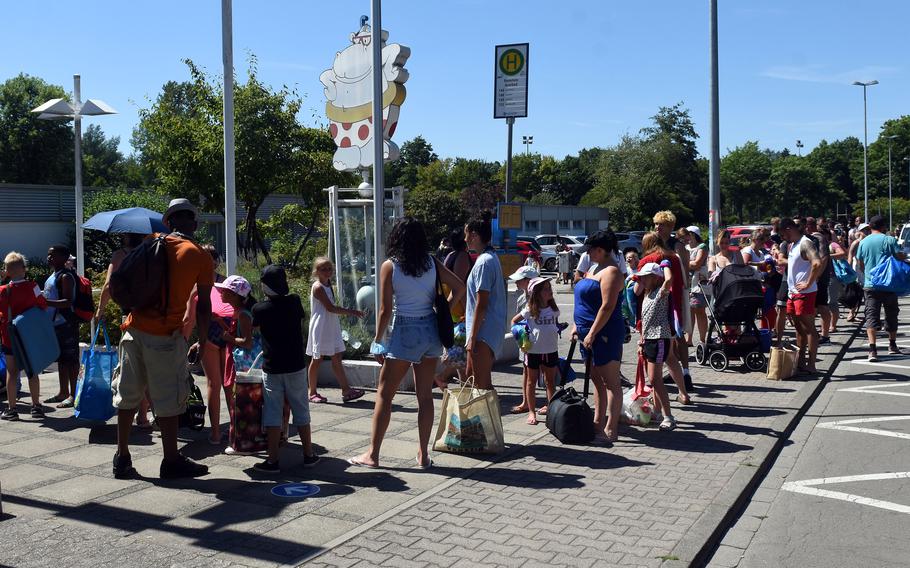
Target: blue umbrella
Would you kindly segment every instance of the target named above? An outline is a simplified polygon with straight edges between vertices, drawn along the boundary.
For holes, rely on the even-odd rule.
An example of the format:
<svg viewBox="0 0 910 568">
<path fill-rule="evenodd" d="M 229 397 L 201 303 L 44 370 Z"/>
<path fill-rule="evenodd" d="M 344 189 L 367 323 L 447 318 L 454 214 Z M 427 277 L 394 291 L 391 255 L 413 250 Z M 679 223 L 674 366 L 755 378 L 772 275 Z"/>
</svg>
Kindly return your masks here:
<svg viewBox="0 0 910 568">
<path fill-rule="evenodd" d="M 125 209 L 103 212 L 96 214 L 83 224 L 83 228 L 103 231 L 109 233 L 133 233 L 146 235 L 157 232 L 168 233 L 169 229 L 162 223 L 162 214 L 142 207 L 134 207 Z"/>
</svg>

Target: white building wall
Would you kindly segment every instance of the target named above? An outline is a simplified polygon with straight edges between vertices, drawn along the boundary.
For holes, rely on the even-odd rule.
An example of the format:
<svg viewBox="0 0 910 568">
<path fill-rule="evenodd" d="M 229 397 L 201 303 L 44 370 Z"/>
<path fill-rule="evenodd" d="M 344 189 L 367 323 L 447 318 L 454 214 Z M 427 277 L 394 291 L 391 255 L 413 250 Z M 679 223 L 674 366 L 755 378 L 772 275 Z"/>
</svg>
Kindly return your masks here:
<svg viewBox="0 0 910 568">
<path fill-rule="evenodd" d="M 73 223 L 45 221 L 23 222 L 0 221 L 0 261 L 9 251 L 17 251 L 29 258 L 45 258 L 49 247 L 54 244 L 61 243 L 65 244 L 74 239 L 75 229 Z"/>
</svg>

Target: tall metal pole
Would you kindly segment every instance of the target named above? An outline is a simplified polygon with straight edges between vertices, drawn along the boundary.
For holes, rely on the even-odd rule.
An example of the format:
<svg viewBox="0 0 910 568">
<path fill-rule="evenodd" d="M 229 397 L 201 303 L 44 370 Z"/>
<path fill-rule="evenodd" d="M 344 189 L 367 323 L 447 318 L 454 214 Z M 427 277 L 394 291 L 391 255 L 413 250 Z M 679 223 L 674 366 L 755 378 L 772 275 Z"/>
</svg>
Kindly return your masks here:
<svg viewBox="0 0 910 568">
<path fill-rule="evenodd" d="M 867 85 L 863 83 L 864 119 L 864 220 L 867 224 L 869 220 L 868 203 L 868 167 L 867 150 L 868 144 L 867 121 L 867 99 L 866 97 Z"/>
<path fill-rule="evenodd" d="M 224 133 L 225 222 L 226 270 L 228 274 L 235 274 L 237 263 L 237 244 L 235 170 L 234 127 L 234 106 L 233 102 L 234 78 L 232 43 L 232 0 L 222 0 L 222 40 L 223 62 L 223 111 Z"/>
<path fill-rule="evenodd" d="M 76 249 L 77 271 L 80 276 L 84 276 L 85 257 L 84 252 L 84 234 L 82 225 L 84 220 L 81 143 L 82 139 L 81 126 L 81 78 L 79 74 L 74 74 L 74 125 L 75 137 L 74 146 L 75 152 L 74 157 L 75 179 Z"/>
<path fill-rule="evenodd" d="M 512 153 L 513 131 L 514 117 L 507 117 L 506 121 L 508 129 L 507 154 L 506 181 L 505 179 L 505 202 L 509 203 L 509 199 L 512 176 Z"/>
<path fill-rule="evenodd" d="M 894 230 L 893 219 L 892 187 L 892 143 L 889 139 L 888 179 L 889 183 L 889 230 Z"/>
<path fill-rule="evenodd" d="M 374 236 L 375 282 L 375 315 L 377 324 L 378 321 L 381 295 L 379 289 L 379 262 L 384 259 L 383 248 L 384 192 L 384 158 L 383 153 L 385 137 L 382 104 L 383 87 L 382 64 L 382 36 L 381 13 L 381 0 L 372 0 L 371 11 L 371 34 L 373 85 L 372 102 L 374 158 L 373 162 Z"/>
<path fill-rule="evenodd" d="M 716 233 L 721 223 L 720 182 L 720 155 L 719 132 L 719 88 L 718 65 L 718 51 L 717 0 L 709 0 L 710 12 L 710 94 L 711 116 L 711 148 L 709 174 L 709 226 L 708 231 L 710 252 L 713 256 L 716 252 Z"/>
</svg>

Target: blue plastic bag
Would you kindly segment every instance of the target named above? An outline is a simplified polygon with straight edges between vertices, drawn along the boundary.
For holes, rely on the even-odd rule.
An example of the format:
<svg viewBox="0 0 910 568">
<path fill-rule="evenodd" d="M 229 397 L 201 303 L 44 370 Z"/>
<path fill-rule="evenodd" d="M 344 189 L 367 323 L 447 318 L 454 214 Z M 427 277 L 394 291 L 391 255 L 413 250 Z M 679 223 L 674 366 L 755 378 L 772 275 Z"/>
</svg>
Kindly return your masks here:
<svg viewBox="0 0 910 568">
<path fill-rule="evenodd" d="M 834 275 L 845 286 L 857 281 L 857 273 L 846 260 L 838 259 L 833 262 Z"/>
<path fill-rule="evenodd" d="M 78 380 L 74 404 L 75 416 L 81 419 L 95 421 L 106 421 L 115 415 L 116 410 L 113 404 L 113 395 L 111 386 L 113 373 L 118 363 L 118 356 L 117 351 L 111 348 L 108 332 L 106 326 L 102 320 L 95 331 L 90 348 L 82 354 L 82 364 Z M 96 349 L 98 334 L 103 329 L 104 333 L 105 345 L 104 349 Z"/>
<path fill-rule="evenodd" d="M 876 291 L 894 292 L 899 295 L 904 295 L 910 293 L 910 265 L 893 257 L 889 257 L 868 272 L 868 279 L 872 289 Z"/>
</svg>

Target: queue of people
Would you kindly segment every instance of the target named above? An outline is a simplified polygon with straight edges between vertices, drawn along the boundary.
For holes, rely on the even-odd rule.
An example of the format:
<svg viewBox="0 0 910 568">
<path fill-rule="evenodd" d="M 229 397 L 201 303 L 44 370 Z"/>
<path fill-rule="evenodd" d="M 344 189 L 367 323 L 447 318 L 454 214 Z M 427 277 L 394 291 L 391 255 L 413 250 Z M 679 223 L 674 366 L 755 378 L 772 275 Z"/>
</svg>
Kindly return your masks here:
<svg viewBox="0 0 910 568">
<path fill-rule="evenodd" d="M 870 362 L 878 359 L 876 336 L 883 306 L 890 353 L 896 354 L 897 295 L 873 289 L 868 273 L 890 257 L 904 259 L 893 237 L 885 235 L 884 218 L 876 217 L 847 234 L 834 232 L 823 219 L 772 219 L 772 230 L 755 229 L 744 247 L 733 249 L 727 230 L 717 234 L 717 253 L 711 256 L 697 226 L 676 229 L 674 213 L 662 210 L 653 216 L 654 230 L 642 237 L 643 254 L 619 252 L 617 237 L 609 228 L 588 236 L 573 281 L 574 307 L 570 333 L 590 367 L 594 404 L 595 443 L 610 444 L 617 442 L 622 403 L 620 364 L 633 327 L 663 432 L 678 427 L 671 404 L 692 405 L 693 384 L 688 347 L 705 340 L 713 277 L 731 264 L 751 266 L 764 287 L 766 306 L 755 316 L 782 341 L 787 321 L 794 327 L 802 372 L 814 374 L 818 344 L 828 342 L 839 321 L 839 299 L 851 291 L 836 275 L 844 265 L 854 269 L 863 287 Z M 317 464 L 310 428 L 310 405 L 327 402 L 315 387 L 321 360 L 328 357 L 346 404 L 365 394 L 348 383 L 341 360 L 345 348 L 338 316 L 363 317 L 364 313 L 337 305 L 332 287 L 333 263 L 325 257 L 314 261 L 307 342 L 303 337 L 304 306 L 300 297 L 291 293 L 283 268 L 267 266 L 260 275 L 261 302 L 253 298 L 253 285 L 242 276 L 218 274 L 218 252 L 194 242 L 198 212 L 187 199 L 175 199 L 162 217 L 172 232 L 163 238 L 169 264 L 163 305 L 130 309 L 123 319 L 119 366 L 111 383 L 119 436 L 112 469 L 116 479 L 135 476 L 129 447 L 131 426 L 148 427 L 147 408 L 153 409 L 162 440 L 161 478 L 205 476 L 209 468 L 181 454 L 177 446 L 178 417 L 185 412 L 188 395 L 187 361 L 199 360 L 208 383 L 209 443 L 222 444 L 221 395 L 232 419 L 234 384 L 238 372 L 247 372 L 261 357 L 263 390 L 262 424 L 267 433 L 267 457 L 254 468 L 267 473 L 280 472 L 279 449 L 289 423 L 297 427 L 306 467 Z M 396 221 L 387 239 L 388 258 L 378 268 L 379 309 L 371 353 L 381 365 L 367 451 L 348 460 L 354 467 L 379 468 L 382 446 L 399 386 L 409 369 L 415 376 L 418 438 L 414 464 L 422 470 L 433 466 L 428 449 L 434 421 L 433 387 L 445 388 L 453 376 L 480 389 L 495 390 L 492 368 L 506 335 L 506 322 L 524 323 L 533 341 L 523 354 L 522 402 L 510 410 L 526 414 L 530 426 L 548 413 L 547 403 L 538 407 L 536 388 L 541 375 L 548 402 L 555 393 L 559 335 L 566 327 L 552 283 L 533 266 L 522 266 L 507 278 L 519 289 L 516 313 L 507 315 L 506 277 L 492 243 L 491 217 L 484 213 L 448 237 L 449 247 L 443 260 L 432 256 L 423 225 L 409 216 Z M 78 360 L 77 323 L 70 317 L 77 281 L 66 265 L 69 249 L 58 244 L 48 251 L 48 263 L 55 271 L 42 288 L 25 278 L 25 259 L 15 252 L 6 255 L 5 266 L 10 282 L 0 289 L 0 342 L 7 361 L 8 406 L 0 418 L 15 421 L 19 367 L 11 349 L 8 326 L 17 313 L 36 306 L 49 312 L 60 348 L 60 391 L 48 401 L 71 407 Z M 142 235 L 126 235 L 111 261 L 96 315 L 99 319 L 110 299 L 110 281 L 129 253 L 143 244 Z M 441 291 L 447 302 L 456 344 L 443 348 L 436 297 Z M 29 376 L 33 416 L 42 417 L 37 376 Z M 678 391 L 674 402 L 664 385 L 664 368 Z M 857 306 L 852 306 L 848 321 L 854 321 Z"/>
</svg>

